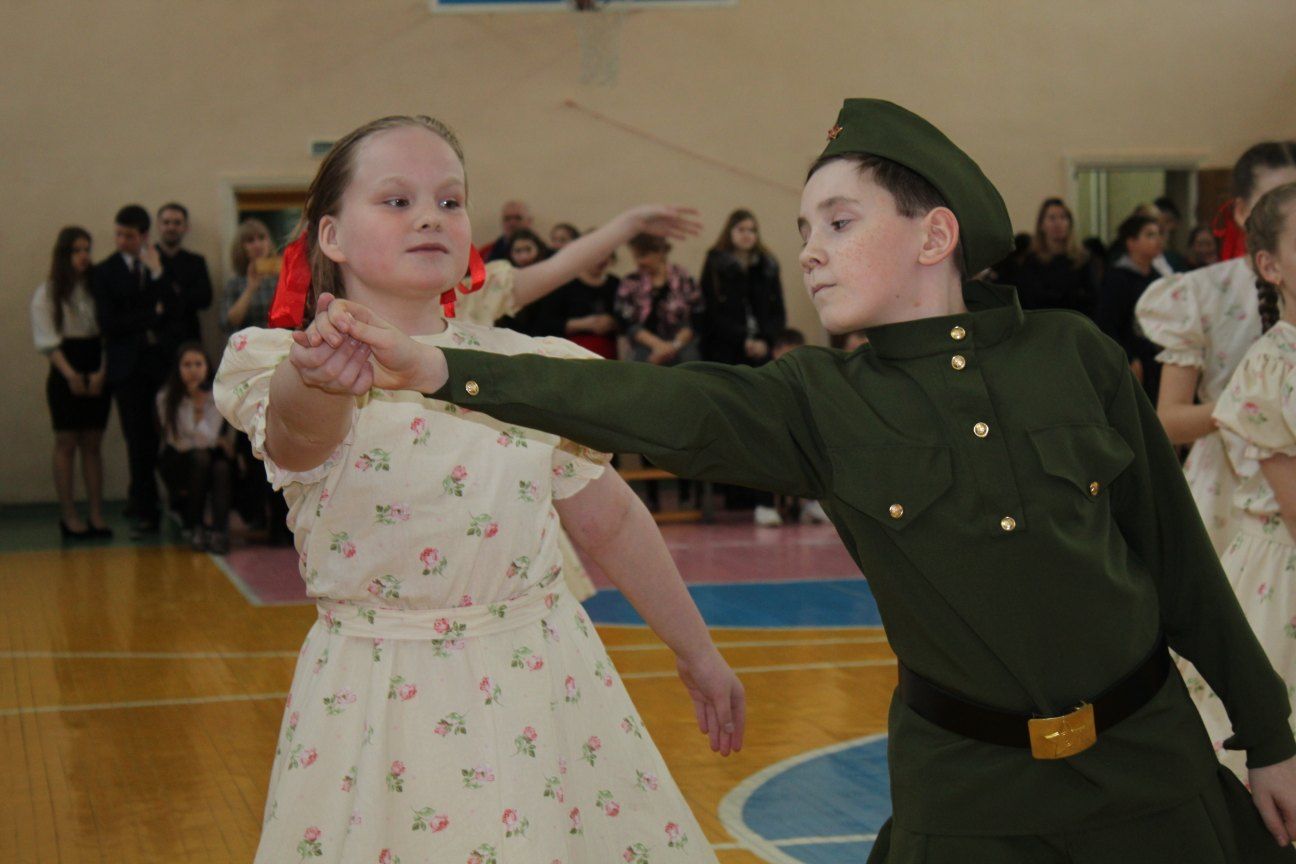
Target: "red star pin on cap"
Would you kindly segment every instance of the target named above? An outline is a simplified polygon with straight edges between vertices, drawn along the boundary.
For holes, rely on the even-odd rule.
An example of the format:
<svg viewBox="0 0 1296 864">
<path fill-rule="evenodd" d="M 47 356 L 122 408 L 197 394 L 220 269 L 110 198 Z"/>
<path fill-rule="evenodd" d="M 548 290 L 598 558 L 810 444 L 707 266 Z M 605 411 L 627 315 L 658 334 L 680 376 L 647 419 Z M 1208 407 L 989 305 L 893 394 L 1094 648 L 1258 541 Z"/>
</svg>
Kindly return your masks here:
<svg viewBox="0 0 1296 864">
<path fill-rule="evenodd" d="M 841 125 L 835 125 L 827 132 L 827 141 L 834 141 L 844 129 Z"/>
</svg>

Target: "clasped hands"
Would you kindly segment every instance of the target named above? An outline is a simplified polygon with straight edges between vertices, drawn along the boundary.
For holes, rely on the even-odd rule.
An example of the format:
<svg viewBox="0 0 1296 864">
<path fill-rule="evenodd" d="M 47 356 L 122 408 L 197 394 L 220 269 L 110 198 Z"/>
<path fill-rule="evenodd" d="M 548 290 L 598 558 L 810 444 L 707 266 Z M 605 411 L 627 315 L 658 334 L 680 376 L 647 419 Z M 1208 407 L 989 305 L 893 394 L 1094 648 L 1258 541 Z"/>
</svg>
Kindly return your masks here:
<svg viewBox="0 0 1296 864">
<path fill-rule="evenodd" d="M 325 293 L 318 298 L 314 320 L 305 330 L 294 332 L 288 359 L 306 385 L 332 394 L 359 396 L 374 388 L 432 393 L 442 387 L 448 376 L 445 360 L 439 348 L 418 343 L 407 334 L 363 305 Z"/>
</svg>

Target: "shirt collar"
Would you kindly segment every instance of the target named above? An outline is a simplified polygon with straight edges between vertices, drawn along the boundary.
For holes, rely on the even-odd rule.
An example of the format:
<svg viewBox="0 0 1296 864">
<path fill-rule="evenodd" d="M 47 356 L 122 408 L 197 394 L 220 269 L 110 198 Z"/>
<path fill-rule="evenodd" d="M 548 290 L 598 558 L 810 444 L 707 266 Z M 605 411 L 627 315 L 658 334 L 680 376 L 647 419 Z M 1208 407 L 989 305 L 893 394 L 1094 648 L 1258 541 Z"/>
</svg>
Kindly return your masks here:
<svg viewBox="0 0 1296 864">
<path fill-rule="evenodd" d="M 963 314 L 925 318 L 866 329 L 869 344 L 877 356 L 886 359 L 910 359 L 942 353 L 969 344 L 977 348 L 988 348 L 1012 336 L 1022 326 L 1023 316 L 1015 288 L 978 281 L 970 281 L 963 284 L 963 298 L 969 311 Z"/>
</svg>

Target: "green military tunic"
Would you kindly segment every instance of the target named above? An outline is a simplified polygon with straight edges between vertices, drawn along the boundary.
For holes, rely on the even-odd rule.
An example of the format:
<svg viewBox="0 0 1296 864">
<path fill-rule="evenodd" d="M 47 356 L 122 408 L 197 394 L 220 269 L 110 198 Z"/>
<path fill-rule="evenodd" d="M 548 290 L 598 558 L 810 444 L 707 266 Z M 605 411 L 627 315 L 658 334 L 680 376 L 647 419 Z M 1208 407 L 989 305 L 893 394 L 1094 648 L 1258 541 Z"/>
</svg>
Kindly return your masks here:
<svg viewBox="0 0 1296 864">
<path fill-rule="evenodd" d="M 1172 648 L 1195 663 L 1228 708 L 1235 733 L 1228 746 L 1246 750 L 1251 767 L 1273 764 L 1295 754 L 1287 692 L 1260 649 L 1219 566 L 1171 447 L 1119 348 L 1082 317 L 1063 311 L 1021 312 L 1014 289 L 970 281 L 963 290 L 969 313 L 869 329 L 869 344 L 852 353 L 805 347 L 759 369 L 695 363 L 669 369 L 643 364 L 597 363 L 447 350 L 450 380 L 434 397 L 609 450 L 639 452 L 673 473 L 819 499 L 869 582 L 895 653 L 914 671 L 948 690 L 1002 710 L 1053 716 L 1091 699 L 1139 664 L 1163 633 Z M 1221 770 L 1179 676 L 1175 674 L 1139 712 L 1101 734 L 1095 746 L 1066 760 L 1036 761 L 1028 750 L 984 743 L 935 727 L 894 699 L 888 723 L 894 822 L 884 834 L 1008 837 L 1094 830 L 1143 814 L 1163 813 L 1207 794 L 1220 809 Z M 1223 795 L 1244 826 L 1241 846 L 1278 852 L 1235 780 Z"/>
</svg>

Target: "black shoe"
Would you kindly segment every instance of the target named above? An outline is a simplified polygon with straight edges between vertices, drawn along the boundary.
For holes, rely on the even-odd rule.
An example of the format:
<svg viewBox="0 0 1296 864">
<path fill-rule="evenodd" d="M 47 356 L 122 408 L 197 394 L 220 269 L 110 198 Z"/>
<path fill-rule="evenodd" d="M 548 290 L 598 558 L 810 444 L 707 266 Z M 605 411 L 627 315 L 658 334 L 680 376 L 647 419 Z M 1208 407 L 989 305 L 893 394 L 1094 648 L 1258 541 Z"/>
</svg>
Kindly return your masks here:
<svg viewBox="0 0 1296 864">
<path fill-rule="evenodd" d="M 97 527 L 90 523 L 88 534 L 91 539 L 111 539 L 114 535 L 113 531 L 109 526 Z"/>
<path fill-rule="evenodd" d="M 63 539 L 86 539 L 92 536 L 92 530 L 88 528 L 79 531 L 75 531 L 68 526 L 64 520 L 60 518 L 59 522 L 60 534 Z"/>
</svg>

